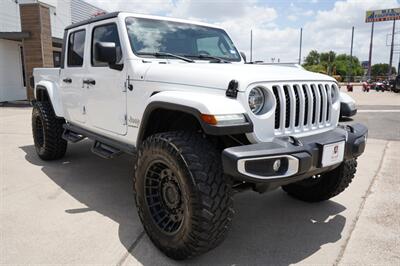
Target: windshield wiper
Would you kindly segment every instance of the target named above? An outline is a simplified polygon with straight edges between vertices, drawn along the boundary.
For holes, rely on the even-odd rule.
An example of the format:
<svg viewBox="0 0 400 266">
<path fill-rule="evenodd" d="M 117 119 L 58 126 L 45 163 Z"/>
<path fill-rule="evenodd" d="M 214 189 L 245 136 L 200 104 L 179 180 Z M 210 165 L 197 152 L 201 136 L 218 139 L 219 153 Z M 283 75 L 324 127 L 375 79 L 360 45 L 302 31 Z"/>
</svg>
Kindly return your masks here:
<svg viewBox="0 0 400 266">
<path fill-rule="evenodd" d="M 202 54 L 198 55 L 190 55 L 191 58 L 192 57 L 202 59 L 213 59 L 217 61 L 219 63 L 230 63 L 232 62 L 223 59 L 219 57 L 210 55 L 205 55 Z M 187 56 L 189 57 L 190 56 L 186 55 Z"/>
<path fill-rule="evenodd" d="M 195 61 L 186 57 L 177 55 L 171 53 L 159 52 L 155 52 L 153 53 L 140 53 L 140 55 L 152 55 L 156 57 L 171 57 L 175 58 L 180 59 L 187 62 L 194 63 Z"/>
</svg>

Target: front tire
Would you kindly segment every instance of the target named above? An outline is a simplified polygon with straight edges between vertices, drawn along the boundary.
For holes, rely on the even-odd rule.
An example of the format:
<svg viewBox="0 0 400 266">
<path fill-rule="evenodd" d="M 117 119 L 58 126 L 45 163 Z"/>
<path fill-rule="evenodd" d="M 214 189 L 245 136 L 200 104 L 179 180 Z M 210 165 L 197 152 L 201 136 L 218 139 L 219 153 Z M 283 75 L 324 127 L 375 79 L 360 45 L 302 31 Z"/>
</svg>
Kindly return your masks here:
<svg viewBox="0 0 400 266">
<path fill-rule="evenodd" d="M 135 167 L 134 186 L 137 209 L 145 230 L 152 241 L 160 250 L 173 259 L 185 259 L 199 255 L 215 247 L 224 240 L 230 227 L 234 212 L 231 194 L 231 187 L 223 174 L 220 154 L 210 142 L 197 133 L 179 131 L 156 134 L 145 140 L 140 149 Z"/>
<path fill-rule="evenodd" d="M 318 202 L 327 200 L 339 194 L 345 190 L 349 185 L 354 177 L 356 172 L 357 162 L 355 158 L 351 160 L 345 161 L 338 167 L 326 173 L 322 173 L 320 177 L 316 178 L 311 177 L 301 181 L 294 183 L 288 185 L 282 186 L 283 190 L 293 197 L 303 201 L 310 202 Z"/>
<path fill-rule="evenodd" d="M 32 116 L 32 130 L 35 148 L 38 155 L 41 159 L 46 160 L 53 160 L 62 158 L 65 155 L 67 147 L 67 142 L 62 138 L 63 130 L 64 119 L 56 117 L 52 107 L 49 102 L 36 102 L 33 107 Z"/>
</svg>

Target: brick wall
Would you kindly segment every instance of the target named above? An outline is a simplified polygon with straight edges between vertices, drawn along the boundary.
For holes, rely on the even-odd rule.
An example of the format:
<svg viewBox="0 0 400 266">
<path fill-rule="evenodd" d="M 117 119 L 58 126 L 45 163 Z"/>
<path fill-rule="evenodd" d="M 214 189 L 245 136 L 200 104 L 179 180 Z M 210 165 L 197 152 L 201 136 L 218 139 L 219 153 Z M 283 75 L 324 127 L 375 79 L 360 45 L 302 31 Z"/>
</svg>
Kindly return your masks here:
<svg viewBox="0 0 400 266">
<path fill-rule="evenodd" d="M 49 8 L 41 3 L 34 3 L 30 4 L 20 4 L 21 30 L 24 31 L 30 32 L 30 37 L 23 40 L 23 45 L 25 69 L 27 85 L 27 94 L 30 101 L 33 97 L 33 90 L 29 84 L 29 80 L 33 72 L 33 68 L 38 67 L 53 67 L 53 53 L 51 29 Z"/>
</svg>

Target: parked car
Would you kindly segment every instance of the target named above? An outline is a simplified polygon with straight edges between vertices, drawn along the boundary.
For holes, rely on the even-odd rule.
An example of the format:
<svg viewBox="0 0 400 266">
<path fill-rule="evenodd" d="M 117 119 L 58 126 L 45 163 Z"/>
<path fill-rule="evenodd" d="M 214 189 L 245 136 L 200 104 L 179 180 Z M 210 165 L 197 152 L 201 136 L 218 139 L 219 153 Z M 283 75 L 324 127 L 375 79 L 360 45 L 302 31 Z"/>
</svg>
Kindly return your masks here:
<svg viewBox="0 0 400 266">
<path fill-rule="evenodd" d="M 398 75 L 394 80 L 392 87 L 392 91 L 396 93 L 399 93 L 400 91 L 400 75 Z"/>
<path fill-rule="evenodd" d="M 388 79 L 387 82 L 387 86 L 389 91 L 394 91 L 396 83 L 396 79 L 391 78 L 393 79 Z"/>
<path fill-rule="evenodd" d="M 341 193 L 351 183 L 357 168 L 357 157 L 363 153 L 366 143 L 367 128 L 359 123 L 343 127 L 338 124 L 340 112 L 340 96 L 337 81 L 326 75 L 309 72 L 299 67 L 246 64 L 225 30 L 217 26 L 185 20 L 118 12 L 114 12 L 68 26 L 65 31 L 61 68 L 34 68 L 34 95 L 32 119 L 33 138 L 37 154 L 43 160 L 61 159 L 66 152 L 68 143 L 75 143 L 86 138 L 93 140 L 92 152 L 108 160 L 124 152 L 135 157 L 133 183 L 137 209 L 145 230 L 153 243 L 168 256 L 175 259 L 185 259 L 207 252 L 223 241 L 231 225 L 234 212 L 232 194 L 249 188 L 260 193 L 282 187 L 293 198 L 309 202 L 325 201 Z M 329 205 L 317 205 L 322 209 Z"/>
<path fill-rule="evenodd" d="M 340 111 L 340 117 L 349 117 L 354 116 L 357 112 L 357 110 L 355 102 L 353 98 L 347 94 L 343 92 L 340 92 L 340 102 L 341 106 Z"/>
</svg>

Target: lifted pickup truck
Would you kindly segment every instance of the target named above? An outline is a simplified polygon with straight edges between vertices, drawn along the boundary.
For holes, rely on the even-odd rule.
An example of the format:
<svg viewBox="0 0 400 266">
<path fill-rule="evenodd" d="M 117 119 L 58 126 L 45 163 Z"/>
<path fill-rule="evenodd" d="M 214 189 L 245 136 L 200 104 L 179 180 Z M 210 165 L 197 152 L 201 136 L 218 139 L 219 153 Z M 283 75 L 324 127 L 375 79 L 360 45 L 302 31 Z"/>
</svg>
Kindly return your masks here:
<svg viewBox="0 0 400 266">
<path fill-rule="evenodd" d="M 340 107 L 338 83 L 329 76 L 308 72 L 298 66 L 259 65 L 247 63 L 224 30 L 211 25 L 183 20 L 118 12 L 100 16 L 67 27 L 65 31 L 61 68 L 34 70 L 34 95 L 32 120 L 33 136 L 37 153 L 44 161 L 62 158 L 66 152 L 68 142 L 74 143 L 86 138 L 93 139 L 92 151 L 107 159 L 122 153 L 132 154 L 136 159 L 133 183 L 137 209 L 145 230 L 155 245 L 167 255 L 175 259 L 185 259 L 205 252 L 217 246 L 226 236 L 234 214 L 232 193 L 249 189 L 262 193 L 281 187 L 290 195 L 303 201 L 314 202 L 327 200 L 341 193 L 351 183 L 356 171 L 356 158 L 364 152 L 367 130 L 363 125 L 338 126 Z"/>
</svg>

